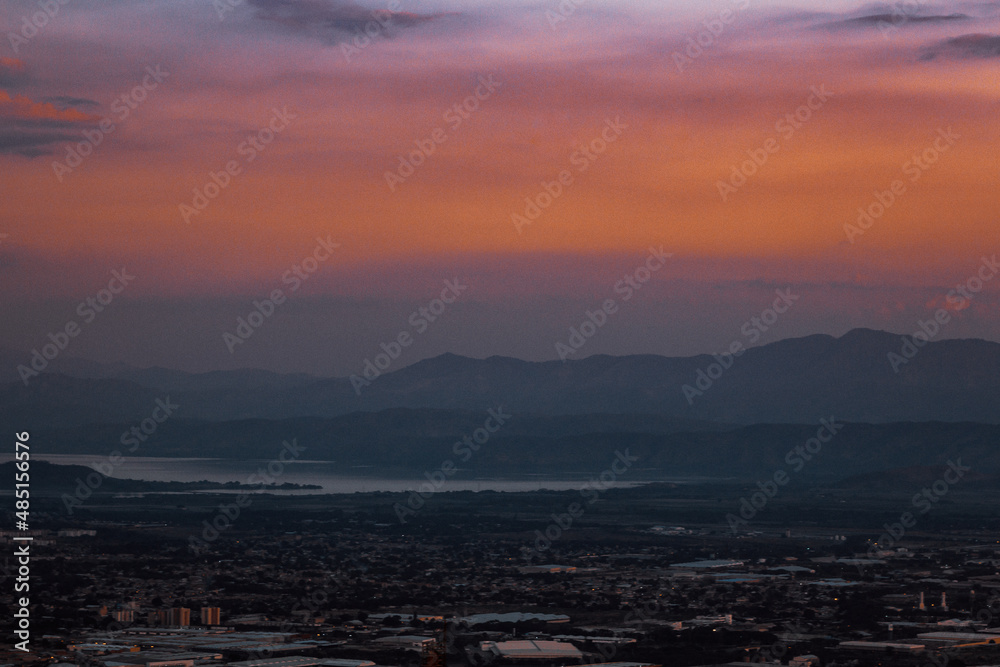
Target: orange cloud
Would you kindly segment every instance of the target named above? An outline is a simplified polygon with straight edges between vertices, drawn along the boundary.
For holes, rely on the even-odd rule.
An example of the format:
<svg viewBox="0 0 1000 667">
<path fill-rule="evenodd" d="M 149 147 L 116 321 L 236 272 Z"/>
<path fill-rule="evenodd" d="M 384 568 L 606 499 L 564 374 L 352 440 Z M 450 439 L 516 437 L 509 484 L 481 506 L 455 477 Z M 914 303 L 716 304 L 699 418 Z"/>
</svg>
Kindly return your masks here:
<svg viewBox="0 0 1000 667">
<path fill-rule="evenodd" d="M 0 70 L 6 70 L 18 72 L 24 71 L 25 67 L 24 61 L 14 58 L 4 57 L 0 57 Z"/>
<path fill-rule="evenodd" d="M 74 109 L 59 110 L 53 104 L 34 102 L 24 95 L 17 95 L 11 96 L 7 91 L 0 89 L 0 117 L 29 120 L 45 120 L 67 122 L 91 122 L 99 120 L 99 116 L 83 113 Z"/>
</svg>

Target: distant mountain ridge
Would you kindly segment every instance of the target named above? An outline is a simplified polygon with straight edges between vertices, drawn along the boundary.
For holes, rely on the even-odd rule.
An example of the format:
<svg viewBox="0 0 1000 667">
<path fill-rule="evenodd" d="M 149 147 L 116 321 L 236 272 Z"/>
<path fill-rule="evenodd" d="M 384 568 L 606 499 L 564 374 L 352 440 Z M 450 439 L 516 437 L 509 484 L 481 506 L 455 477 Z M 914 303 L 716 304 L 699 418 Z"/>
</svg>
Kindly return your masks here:
<svg viewBox="0 0 1000 667">
<path fill-rule="evenodd" d="M 773 423 L 814 423 L 821 417 L 833 415 L 846 421 L 875 423 L 923 421 L 1000 423 L 1000 344 L 981 340 L 946 340 L 929 343 L 896 374 L 886 355 L 900 351 L 903 339 L 899 335 L 859 328 L 838 338 L 823 334 L 784 340 L 748 350 L 724 370 L 711 355 L 677 358 L 652 355 L 615 356 L 599 355 L 568 361 L 531 362 L 505 357 L 473 359 L 450 354 L 424 360 L 379 377 L 357 395 L 348 378 L 319 378 L 303 374 L 285 375 L 259 370 L 220 371 L 198 374 L 60 359 L 53 362 L 53 370 L 32 379 L 27 388 L 14 376 L 0 388 L 0 423 L 10 428 L 45 428 L 138 421 L 148 417 L 156 399 L 167 395 L 180 406 L 178 419 L 220 421 L 251 419 L 330 418 L 357 412 L 374 412 L 394 408 L 482 411 L 500 405 L 513 412 L 540 415 L 627 414 L 657 415 L 671 419 L 734 424 Z M 0 351 L 0 361 L 10 373 L 28 358 L 25 354 Z M 703 393 L 685 397 L 685 384 Z"/>
</svg>

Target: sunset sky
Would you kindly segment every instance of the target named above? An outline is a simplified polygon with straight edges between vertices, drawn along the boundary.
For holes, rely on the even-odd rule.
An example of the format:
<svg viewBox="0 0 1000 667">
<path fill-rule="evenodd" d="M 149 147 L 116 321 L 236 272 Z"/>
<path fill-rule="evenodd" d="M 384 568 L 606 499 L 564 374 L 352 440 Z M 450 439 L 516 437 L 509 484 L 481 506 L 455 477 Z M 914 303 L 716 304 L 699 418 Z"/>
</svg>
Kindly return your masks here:
<svg viewBox="0 0 1000 667">
<path fill-rule="evenodd" d="M 447 351 L 479 357 L 498 354 L 538 360 L 557 358 L 554 344 L 615 293 L 615 285 L 660 247 L 672 256 L 579 353 L 688 355 L 721 350 L 742 337 L 740 325 L 772 304 L 775 288 L 791 288 L 800 298 L 761 341 L 866 327 L 910 333 L 997 252 L 1000 161 L 1000 2 L 899 3 L 899 7 L 836 2 L 773 3 L 769 0 L 705 2 L 509 2 L 285 0 L 51 0 L 54 16 L 44 16 L 45 2 L 16 0 L 0 5 L 0 266 L 5 317 L 0 324 L 0 346 L 31 351 L 72 319 L 85 325 L 67 355 L 193 370 L 246 367 L 347 375 L 410 325 L 409 315 L 441 294 L 446 279 L 469 286 L 408 350 L 400 366 Z M 1000 339 L 1000 279 L 988 282 L 940 336 Z M 230 353 L 222 337 L 276 288 L 288 297 L 251 338 Z M 123 268 L 136 277 L 90 324 L 76 308 Z M 337 245 L 296 290 L 285 276 L 317 249 L 317 237 Z M 894 199 L 868 228 L 850 232 L 862 208 Z M 549 204 L 528 225 L 514 219 L 531 213 L 526 198 Z M 399 168 L 421 145 L 434 147 L 418 166 Z M 550 203 L 541 195 L 563 172 L 566 184 Z"/>
</svg>

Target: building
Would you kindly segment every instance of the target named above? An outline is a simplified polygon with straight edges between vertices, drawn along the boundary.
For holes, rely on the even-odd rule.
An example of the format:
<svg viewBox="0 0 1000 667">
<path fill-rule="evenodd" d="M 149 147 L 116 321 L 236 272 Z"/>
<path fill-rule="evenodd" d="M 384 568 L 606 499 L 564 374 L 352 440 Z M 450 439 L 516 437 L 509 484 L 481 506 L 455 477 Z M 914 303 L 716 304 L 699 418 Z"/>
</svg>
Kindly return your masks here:
<svg viewBox="0 0 1000 667">
<path fill-rule="evenodd" d="M 577 567 L 569 565 L 547 564 L 537 565 L 526 566 L 519 568 L 522 573 L 573 573 L 577 571 Z"/>
<path fill-rule="evenodd" d="M 135 613 L 134 610 L 129 609 L 127 610 L 117 610 L 113 611 L 109 614 L 113 619 L 115 621 L 121 623 L 130 623 L 134 622 L 134 617 Z"/>
<path fill-rule="evenodd" d="M 192 667 L 196 664 L 203 664 L 214 661 L 221 661 L 223 655 L 216 653 L 206 653 L 180 652 L 176 653 L 161 651 L 141 651 L 126 654 L 113 656 L 113 660 L 106 660 L 102 662 L 108 667 Z"/>
<path fill-rule="evenodd" d="M 463 623 L 471 627 L 493 623 L 517 623 L 533 621 L 542 621 L 548 623 L 567 623 L 571 620 L 569 616 L 561 614 L 508 612 L 506 613 L 485 613 L 475 614 L 459 618 L 459 622 Z"/>
<path fill-rule="evenodd" d="M 927 632 L 918 634 L 917 639 L 926 643 L 945 645 L 972 644 L 995 644 L 1000 643 L 1000 635 L 986 633 L 941 631 L 939 632 Z"/>
<path fill-rule="evenodd" d="M 723 560 L 704 560 L 671 564 L 670 567 L 674 568 L 693 569 L 709 569 L 707 570 L 721 569 L 745 565 L 745 561 L 735 560 Z"/>
<path fill-rule="evenodd" d="M 251 660 L 228 663 L 227 667 L 375 667 L 375 663 L 367 660 L 337 659 L 327 659 L 302 656 L 283 657 Z"/>
<path fill-rule="evenodd" d="M 789 667 L 819 667 L 820 663 L 820 659 L 815 654 L 806 654 L 794 657 L 789 662 Z"/>
<path fill-rule="evenodd" d="M 491 653 L 499 657 L 514 660 L 563 660 L 578 661 L 583 658 L 583 653 L 575 646 L 569 643 L 543 640 L 513 640 L 500 642 L 485 641 L 480 644 L 480 651 Z"/>
<path fill-rule="evenodd" d="M 220 625 L 220 607 L 202 607 L 200 613 L 201 624 L 211 626 L 216 625 Z"/>
<path fill-rule="evenodd" d="M 169 613 L 169 625 L 176 627 L 186 627 L 190 626 L 191 610 L 188 608 L 172 608 Z"/>
<path fill-rule="evenodd" d="M 68 650 L 88 654 L 100 654 L 98 655 L 126 652 L 135 652 L 140 650 L 139 646 L 128 644 L 115 644 L 104 642 L 90 642 L 88 643 L 80 643 L 70 644 L 67 646 Z"/>
<path fill-rule="evenodd" d="M 627 637 L 605 636 L 564 635 L 553 635 L 551 639 L 562 641 L 585 644 L 623 646 L 637 643 L 636 638 Z"/>
<path fill-rule="evenodd" d="M 920 652 L 925 650 L 925 646 L 921 644 L 911 644 L 894 642 L 846 641 L 838 644 L 837 649 L 845 649 L 875 651 L 884 652 L 889 649 L 899 652 L 911 653 Z"/>
<path fill-rule="evenodd" d="M 148 621 L 149 625 L 154 626 L 189 627 L 191 610 L 188 608 L 173 608 L 168 610 L 155 610 L 150 612 L 148 616 Z"/>
<path fill-rule="evenodd" d="M 435 638 L 415 635 L 398 635 L 394 636 L 382 637 L 375 640 L 375 643 L 381 645 L 393 648 L 400 648 L 419 651 L 435 642 Z"/>
</svg>

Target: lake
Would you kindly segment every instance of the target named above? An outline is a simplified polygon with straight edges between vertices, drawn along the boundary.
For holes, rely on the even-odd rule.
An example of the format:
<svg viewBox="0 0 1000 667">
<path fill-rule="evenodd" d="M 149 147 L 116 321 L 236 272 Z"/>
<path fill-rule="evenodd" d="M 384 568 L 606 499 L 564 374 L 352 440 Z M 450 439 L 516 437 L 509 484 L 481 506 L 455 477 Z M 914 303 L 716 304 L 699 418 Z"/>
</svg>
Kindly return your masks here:
<svg viewBox="0 0 1000 667">
<path fill-rule="evenodd" d="M 417 489 L 428 480 L 413 476 L 390 477 L 372 472 L 368 475 L 365 468 L 346 466 L 337 462 L 297 460 L 284 464 L 284 470 L 275 482 L 318 485 L 321 489 L 276 491 L 283 494 L 334 494 L 363 492 L 404 492 Z M 248 483 L 248 478 L 267 468 L 269 460 L 255 460 L 137 457 L 127 457 L 111 472 L 111 477 L 153 481 L 195 482 L 199 481 Z M 595 475 L 525 475 L 505 477 L 475 478 L 469 472 L 462 478 L 460 473 L 449 480 L 439 491 L 479 491 L 524 492 L 544 490 L 562 491 L 582 489 Z M 60 464 L 92 467 L 96 464 L 107 465 L 107 455 L 51 455 L 33 455 L 33 459 Z M 646 470 L 633 480 L 619 479 L 614 484 L 614 488 L 625 488 L 657 481 L 668 481 L 676 483 L 697 483 L 705 478 L 651 478 Z M 0 462 L 12 461 L 13 455 L 2 455 Z"/>
</svg>

